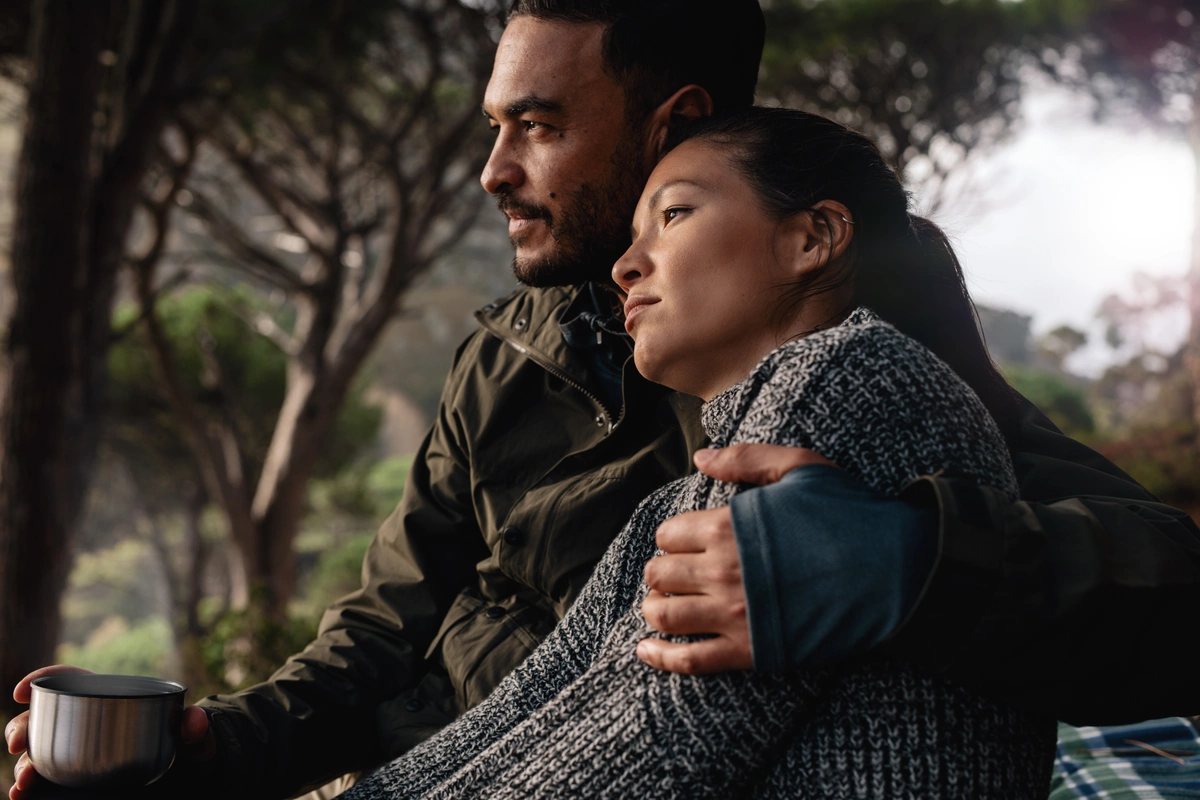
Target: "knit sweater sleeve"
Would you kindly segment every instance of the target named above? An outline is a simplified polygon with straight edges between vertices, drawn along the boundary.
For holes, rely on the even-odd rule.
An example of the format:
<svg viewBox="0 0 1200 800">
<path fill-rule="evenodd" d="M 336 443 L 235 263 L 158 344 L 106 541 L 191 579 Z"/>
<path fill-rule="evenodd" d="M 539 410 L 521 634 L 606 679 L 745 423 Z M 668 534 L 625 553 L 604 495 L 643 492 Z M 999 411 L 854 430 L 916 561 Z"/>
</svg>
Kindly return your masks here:
<svg viewBox="0 0 1200 800">
<path fill-rule="evenodd" d="M 827 672 L 803 672 L 787 675 L 741 672 L 699 677 L 660 672 L 641 663 L 634 653 L 638 640 L 655 634 L 640 614 L 641 586 L 634 602 L 610 630 L 599 652 L 583 673 L 422 798 L 577 798 L 608 797 L 717 798 L 732 796 L 781 752 L 789 733 L 808 719 L 832 679 Z M 894 493 L 914 477 L 943 468 L 1007 489 L 1014 480 L 1003 441 L 978 400 L 946 366 L 917 344 L 878 322 L 834 329 L 778 349 L 729 397 L 726 430 L 710 433 L 718 443 L 763 442 L 814 447 L 881 492 Z M 685 511 L 728 504 L 736 486 L 695 480 L 696 492 L 682 495 Z"/>
<path fill-rule="evenodd" d="M 372 800 L 419 797 L 448 778 L 586 671 L 599 652 L 606 633 L 632 603 L 644 563 L 653 554 L 653 531 L 666 519 L 675 484 L 668 484 L 643 501 L 619 536 L 614 541 L 566 615 L 546 640 L 481 703 L 430 739 L 389 764 L 341 796 L 344 800 Z"/>
</svg>

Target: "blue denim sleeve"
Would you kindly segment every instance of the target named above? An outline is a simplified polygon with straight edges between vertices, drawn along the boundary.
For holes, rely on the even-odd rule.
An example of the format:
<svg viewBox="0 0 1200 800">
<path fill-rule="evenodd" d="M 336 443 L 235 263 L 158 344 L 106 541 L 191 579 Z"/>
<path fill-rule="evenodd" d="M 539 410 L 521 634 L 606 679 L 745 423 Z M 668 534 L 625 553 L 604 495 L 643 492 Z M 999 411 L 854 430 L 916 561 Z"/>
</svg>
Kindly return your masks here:
<svg viewBox="0 0 1200 800">
<path fill-rule="evenodd" d="M 779 483 L 742 492 L 732 501 L 732 517 L 742 568 L 754 666 L 758 671 L 774 671 L 832 663 L 871 650 L 897 630 L 914 607 L 934 567 L 938 550 L 938 512 L 877 492 L 834 466 L 808 465 L 789 472 Z"/>
</svg>

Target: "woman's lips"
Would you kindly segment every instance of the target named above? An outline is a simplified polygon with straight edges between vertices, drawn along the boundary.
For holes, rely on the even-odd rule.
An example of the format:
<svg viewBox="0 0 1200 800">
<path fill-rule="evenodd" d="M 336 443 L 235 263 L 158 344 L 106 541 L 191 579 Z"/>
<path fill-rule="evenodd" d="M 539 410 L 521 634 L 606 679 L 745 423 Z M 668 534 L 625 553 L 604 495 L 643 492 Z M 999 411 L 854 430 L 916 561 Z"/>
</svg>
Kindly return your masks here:
<svg viewBox="0 0 1200 800">
<path fill-rule="evenodd" d="M 641 296 L 630 296 L 626 301 L 624 308 L 625 320 L 625 329 L 629 333 L 631 323 L 643 310 L 649 306 L 660 302 L 657 298 Z"/>
</svg>

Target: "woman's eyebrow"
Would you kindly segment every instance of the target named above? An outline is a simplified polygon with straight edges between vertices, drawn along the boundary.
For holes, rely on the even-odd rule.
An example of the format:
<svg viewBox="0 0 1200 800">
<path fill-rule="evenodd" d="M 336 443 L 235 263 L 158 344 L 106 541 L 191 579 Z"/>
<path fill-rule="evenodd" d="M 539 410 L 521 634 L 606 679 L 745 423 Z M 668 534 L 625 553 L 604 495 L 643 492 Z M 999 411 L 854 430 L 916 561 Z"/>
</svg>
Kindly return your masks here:
<svg viewBox="0 0 1200 800">
<path fill-rule="evenodd" d="M 682 178 L 666 181 L 658 187 L 651 196 L 648 204 L 650 208 L 657 208 L 662 195 L 667 190 L 679 185 L 689 185 L 694 187 L 703 191 L 708 189 L 705 185 L 696 181 Z"/>
<path fill-rule="evenodd" d="M 702 183 L 689 179 L 680 178 L 673 179 L 662 184 L 652 193 L 648 202 L 648 207 L 653 210 L 658 207 L 662 195 L 666 190 L 679 185 L 688 185 L 693 187 L 702 191 L 707 191 L 708 187 Z M 630 230 L 632 239 L 636 239 L 637 235 L 636 224 L 632 224 Z"/>
</svg>

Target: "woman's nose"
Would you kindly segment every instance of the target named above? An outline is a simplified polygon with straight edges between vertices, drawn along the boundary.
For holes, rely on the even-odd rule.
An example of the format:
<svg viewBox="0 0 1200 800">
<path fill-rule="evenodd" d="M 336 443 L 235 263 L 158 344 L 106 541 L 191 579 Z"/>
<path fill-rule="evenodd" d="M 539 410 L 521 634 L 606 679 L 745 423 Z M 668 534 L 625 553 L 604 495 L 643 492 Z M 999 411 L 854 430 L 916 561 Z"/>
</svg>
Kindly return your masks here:
<svg viewBox="0 0 1200 800">
<path fill-rule="evenodd" d="M 638 245 L 636 240 L 614 265 L 611 274 L 615 283 L 626 293 L 644 277 L 648 270 L 648 262 Z"/>
</svg>

